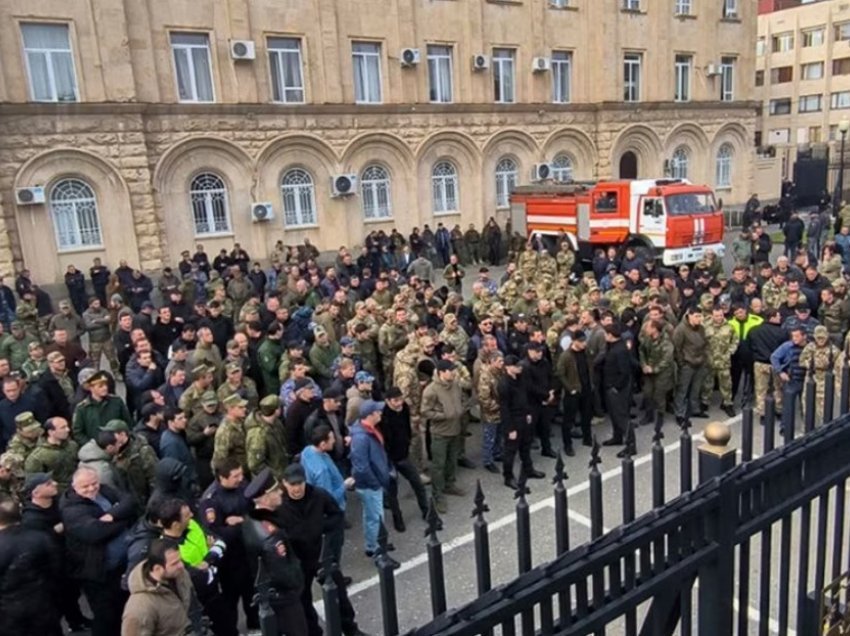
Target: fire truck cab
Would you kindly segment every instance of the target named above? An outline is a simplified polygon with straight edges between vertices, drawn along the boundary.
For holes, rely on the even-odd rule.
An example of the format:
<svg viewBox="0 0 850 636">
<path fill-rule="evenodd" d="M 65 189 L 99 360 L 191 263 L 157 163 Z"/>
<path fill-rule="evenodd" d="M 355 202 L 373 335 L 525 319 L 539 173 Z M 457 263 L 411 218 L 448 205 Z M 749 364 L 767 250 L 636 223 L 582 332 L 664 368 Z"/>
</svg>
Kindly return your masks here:
<svg viewBox="0 0 850 636">
<path fill-rule="evenodd" d="M 590 260 L 596 248 L 635 246 L 643 255 L 659 258 L 665 266 L 699 261 L 710 248 L 721 258 L 726 250 L 723 242 L 724 220 L 722 210 L 710 188 L 679 179 L 643 179 L 576 183 L 567 185 L 539 185 L 516 187 L 511 196 L 511 219 L 514 230 L 530 237 L 536 234 L 549 240 L 563 233 L 583 259 Z"/>
</svg>

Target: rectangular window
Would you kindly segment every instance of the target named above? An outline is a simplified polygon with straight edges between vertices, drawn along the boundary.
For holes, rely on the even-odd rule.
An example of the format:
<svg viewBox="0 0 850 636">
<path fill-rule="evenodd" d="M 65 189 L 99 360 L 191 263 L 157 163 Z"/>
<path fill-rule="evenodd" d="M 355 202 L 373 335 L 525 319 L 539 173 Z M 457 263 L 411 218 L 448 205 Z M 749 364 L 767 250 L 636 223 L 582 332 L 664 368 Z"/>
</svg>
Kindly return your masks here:
<svg viewBox="0 0 850 636">
<path fill-rule="evenodd" d="M 623 60 L 623 70 L 624 74 L 623 93 L 623 98 L 625 102 L 636 102 L 640 101 L 641 95 L 641 76 L 642 54 L 638 53 L 625 53 Z"/>
<path fill-rule="evenodd" d="M 551 60 L 552 76 L 552 101 L 555 103 L 569 103 L 571 100 L 571 77 L 572 53 L 564 51 L 553 51 Z"/>
<path fill-rule="evenodd" d="M 812 126 L 808 128 L 808 139 L 809 143 L 821 143 L 823 140 L 823 131 L 821 126 Z"/>
<path fill-rule="evenodd" d="M 569 6 L 569 0 L 549 0 L 549 8 L 564 9 Z"/>
<path fill-rule="evenodd" d="M 824 44 L 825 34 L 825 27 L 817 27 L 819 28 L 809 29 L 802 31 L 801 38 L 802 42 L 801 46 L 804 48 L 808 48 L 820 46 Z"/>
<path fill-rule="evenodd" d="M 817 94 L 815 95 L 807 95 L 799 97 L 798 108 L 799 113 L 820 112 L 822 109 L 822 95 Z"/>
<path fill-rule="evenodd" d="M 794 35 L 791 31 L 787 33 L 784 33 L 773 36 L 771 50 L 775 53 L 787 52 L 793 50 L 794 46 Z"/>
<path fill-rule="evenodd" d="M 302 69 L 301 41 L 296 38 L 269 37 L 267 42 L 274 102 L 284 103 L 303 103 L 305 99 Z"/>
<path fill-rule="evenodd" d="M 214 102 L 214 95 L 208 34 L 188 33 L 171 33 L 170 37 L 176 74 L 178 97 L 180 102 Z"/>
<path fill-rule="evenodd" d="M 850 57 L 847 58 L 833 59 L 832 72 L 833 75 L 850 75 Z"/>
<path fill-rule="evenodd" d="M 793 81 L 793 66 L 786 66 L 784 67 L 778 67 L 771 69 L 771 84 L 781 84 Z"/>
<path fill-rule="evenodd" d="M 634 11 L 638 11 L 641 9 L 640 0 L 622 0 L 622 8 L 625 10 Z"/>
<path fill-rule="evenodd" d="M 840 134 L 839 129 L 837 124 L 829 125 L 829 130 L 828 137 L 829 141 L 835 141 L 840 139 Z"/>
<path fill-rule="evenodd" d="M 429 98 L 432 103 L 451 103 L 453 99 L 452 68 L 452 47 L 443 45 L 427 45 L 427 55 L 429 82 Z"/>
<path fill-rule="evenodd" d="M 359 104 L 382 103 L 381 68 L 381 44 L 372 42 L 352 42 L 352 58 L 354 74 L 355 102 Z"/>
<path fill-rule="evenodd" d="M 790 114 L 791 110 L 791 99 L 789 98 L 770 99 L 769 106 L 769 111 L 770 115 L 779 115 Z"/>
<path fill-rule="evenodd" d="M 824 75 L 824 66 L 823 62 L 815 62 L 801 65 L 801 79 L 806 80 L 813 80 L 822 79 Z"/>
<path fill-rule="evenodd" d="M 73 56 L 70 43 L 68 24 L 49 24 L 27 23 L 21 25 L 26 65 L 29 81 L 31 100 L 43 102 L 78 102 L 77 84 Z"/>
<path fill-rule="evenodd" d="M 833 92 L 831 95 L 831 109 L 846 109 L 850 108 L 850 91 L 842 91 L 838 92 Z"/>
<path fill-rule="evenodd" d="M 692 55 L 675 55 L 675 76 L 674 99 L 677 102 L 684 102 L 690 100 L 691 92 L 691 82 L 693 59 Z"/>
<path fill-rule="evenodd" d="M 850 40 L 850 22 L 843 22 L 834 26 L 834 37 L 835 41 L 841 41 Z"/>
<path fill-rule="evenodd" d="M 755 86 L 759 87 L 764 85 L 765 73 L 763 70 L 755 71 Z"/>
<path fill-rule="evenodd" d="M 494 98 L 497 103 L 513 103 L 515 100 L 515 51 L 512 49 L 493 49 L 493 69 L 494 91 Z"/>
<path fill-rule="evenodd" d="M 675 15 L 690 15 L 692 7 L 691 0 L 675 0 L 675 6 L 674 11 Z"/>
<path fill-rule="evenodd" d="M 765 54 L 766 45 L 765 38 L 761 36 L 757 38 L 756 47 L 756 54 L 759 58 Z"/>
<path fill-rule="evenodd" d="M 721 57 L 721 68 L 720 97 L 721 101 L 734 101 L 735 97 L 735 72 L 736 58 L 732 57 Z"/>
<path fill-rule="evenodd" d="M 723 17 L 727 19 L 734 19 L 738 17 L 738 0 L 724 0 L 723 9 Z"/>
</svg>

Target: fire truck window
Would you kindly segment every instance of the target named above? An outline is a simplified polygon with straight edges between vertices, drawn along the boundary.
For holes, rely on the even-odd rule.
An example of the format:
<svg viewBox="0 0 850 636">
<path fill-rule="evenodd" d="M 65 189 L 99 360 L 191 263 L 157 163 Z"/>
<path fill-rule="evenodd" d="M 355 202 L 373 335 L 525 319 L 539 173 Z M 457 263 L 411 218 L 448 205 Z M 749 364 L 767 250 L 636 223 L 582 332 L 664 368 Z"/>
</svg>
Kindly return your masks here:
<svg viewBox="0 0 850 636">
<path fill-rule="evenodd" d="M 663 216 L 663 206 L 661 200 L 657 199 L 652 199 L 644 201 L 644 215 L 651 217 L 659 217 Z"/>
<path fill-rule="evenodd" d="M 670 215 L 682 215 L 706 213 L 714 212 L 717 208 L 712 194 L 708 193 L 690 193 L 688 194 L 679 194 L 666 196 L 667 208 Z"/>
<path fill-rule="evenodd" d="M 615 212 L 617 209 L 617 194 L 615 190 L 614 192 L 605 192 L 600 195 L 596 202 L 596 210 L 599 212 Z"/>
</svg>

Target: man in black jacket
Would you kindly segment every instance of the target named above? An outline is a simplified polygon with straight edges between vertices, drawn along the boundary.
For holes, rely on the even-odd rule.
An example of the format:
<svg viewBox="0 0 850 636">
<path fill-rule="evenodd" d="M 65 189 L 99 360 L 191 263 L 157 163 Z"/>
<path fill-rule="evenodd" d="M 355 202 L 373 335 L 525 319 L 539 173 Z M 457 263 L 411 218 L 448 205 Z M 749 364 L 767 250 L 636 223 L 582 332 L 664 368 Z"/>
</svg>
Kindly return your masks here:
<svg viewBox="0 0 850 636">
<path fill-rule="evenodd" d="M 747 339 L 748 344 L 753 363 L 754 391 L 754 412 L 761 417 L 765 416 L 764 399 L 768 392 L 771 376 L 773 376 L 774 395 L 776 402 L 776 414 L 781 413 L 782 403 L 782 395 L 780 383 L 775 375 L 770 362 L 770 357 L 775 350 L 788 339 L 787 331 L 781 327 L 782 320 L 779 311 L 774 308 L 767 308 L 764 313 L 764 322 L 750 330 Z"/>
<path fill-rule="evenodd" d="M 71 401 L 76 393 L 77 383 L 75 375 L 67 370 L 66 359 L 64 355 L 56 350 L 47 355 L 48 370 L 39 377 L 38 384 L 44 395 L 44 404 L 49 417 L 61 417 L 71 422 L 72 416 Z"/>
<path fill-rule="evenodd" d="M 518 485 L 513 473 L 513 465 L 516 454 L 520 454 L 522 476 L 523 474 L 526 478 L 541 479 L 546 475 L 534 469 L 530 451 L 534 431 L 532 413 L 529 403 L 528 391 L 520 362 L 516 356 L 510 355 L 505 357 L 504 369 L 505 373 L 498 385 L 498 391 L 503 429 L 505 436 L 503 443 L 503 470 L 504 482 L 507 487 L 516 490 Z"/>
<path fill-rule="evenodd" d="M 135 519 L 135 499 L 127 493 L 120 493 L 106 486 L 101 486 L 97 471 L 87 466 L 81 466 L 74 474 L 71 488 L 64 494 L 60 505 L 63 525 L 65 529 L 71 575 L 80 582 L 93 613 L 92 636 L 113 636 L 120 632 L 122 612 L 128 594 L 121 589 L 121 578 L 126 562 L 126 546 L 125 535 Z"/>
<path fill-rule="evenodd" d="M 343 523 L 343 513 L 328 493 L 307 483 L 304 471 L 300 464 L 290 464 L 284 473 L 283 490 L 279 506 L 272 510 L 258 510 L 251 514 L 253 519 L 271 521 L 276 527 L 284 530 L 295 555 L 300 561 L 304 579 L 304 585 L 301 600 L 308 627 L 308 636 L 319 636 L 323 635 L 313 603 L 312 586 L 319 569 L 324 535 L 333 531 L 338 525 Z M 366 636 L 357 626 L 354 609 L 351 604 L 343 580 L 343 576 L 338 568 L 334 568 L 333 579 L 338 589 L 343 635 L 348 636 Z M 246 490 L 246 497 L 256 500 L 256 492 L 268 492 L 275 484 L 268 469 L 264 469 L 251 483 Z"/>
<path fill-rule="evenodd" d="M 626 445 L 618 454 L 618 458 L 636 454 L 634 431 L 630 419 L 630 410 L 635 361 L 625 342 L 621 337 L 621 326 L 615 323 L 605 327 L 608 348 L 602 361 L 602 385 L 608 412 L 612 421 L 613 433 L 611 438 L 603 442 L 603 446 Z"/>
<path fill-rule="evenodd" d="M 61 571 L 61 562 L 57 551 L 46 534 L 26 528 L 21 524 L 21 514 L 17 502 L 4 494 L 0 499 L 0 589 L 0 634 L 59 636 L 63 633 L 59 623 L 59 614 L 54 594 L 56 581 Z"/>
<path fill-rule="evenodd" d="M 18 373 L 13 373 L 2 379 L 2 392 L 4 397 L 0 402 L 0 452 L 4 451 L 9 442 L 16 432 L 15 418 L 20 414 L 27 411 L 32 412 L 37 421 L 44 422 L 49 416 L 41 390 L 36 386 L 27 386 L 26 380 Z"/>
<path fill-rule="evenodd" d="M 784 225 L 783 232 L 785 239 L 785 256 L 792 259 L 796 256 L 797 250 L 801 247 L 803 237 L 805 230 L 805 225 L 796 212 L 792 212 L 790 217 Z"/>
<path fill-rule="evenodd" d="M 399 477 L 403 476 L 409 483 L 414 492 L 423 520 L 428 514 L 428 499 L 418 471 L 409 456 L 410 446 L 412 439 L 412 431 L 409 407 L 404 400 L 402 392 L 398 387 L 390 387 L 385 396 L 385 405 L 378 428 L 383 435 L 385 451 L 392 466 L 390 486 L 387 493 L 395 529 L 399 532 L 405 532 L 404 519 L 399 505 L 398 494 Z"/>
<path fill-rule="evenodd" d="M 555 458 L 557 454 L 552 450 L 550 435 L 551 422 L 556 406 L 556 393 L 552 365 L 544 354 L 545 344 L 531 341 L 527 346 L 526 358 L 523 362 L 525 382 L 528 393 L 528 402 L 532 417 L 532 429 L 540 440 L 542 450 L 541 454 L 545 457 Z"/>
</svg>

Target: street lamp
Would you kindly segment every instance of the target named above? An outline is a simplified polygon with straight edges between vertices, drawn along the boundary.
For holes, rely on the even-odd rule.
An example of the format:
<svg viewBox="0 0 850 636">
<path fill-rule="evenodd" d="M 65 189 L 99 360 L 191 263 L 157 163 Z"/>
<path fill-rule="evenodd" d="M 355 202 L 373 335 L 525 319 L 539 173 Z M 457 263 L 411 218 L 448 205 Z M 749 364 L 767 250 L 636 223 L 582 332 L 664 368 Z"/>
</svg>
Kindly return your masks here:
<svg viewBox="0 0 850 636">
<path fill-rule="evenodd" d="M 850 121 L 846 118 L 842 118 L 838 124 L 838 128 L 841 136 L 840 145 L 839 173 L 836 185 L 836 190 L 833 201 L 833 213 L 837 216 L 843 197 L 844 164 L 845 142 L 848 131 L 850 131 Z"/>
</svg>

